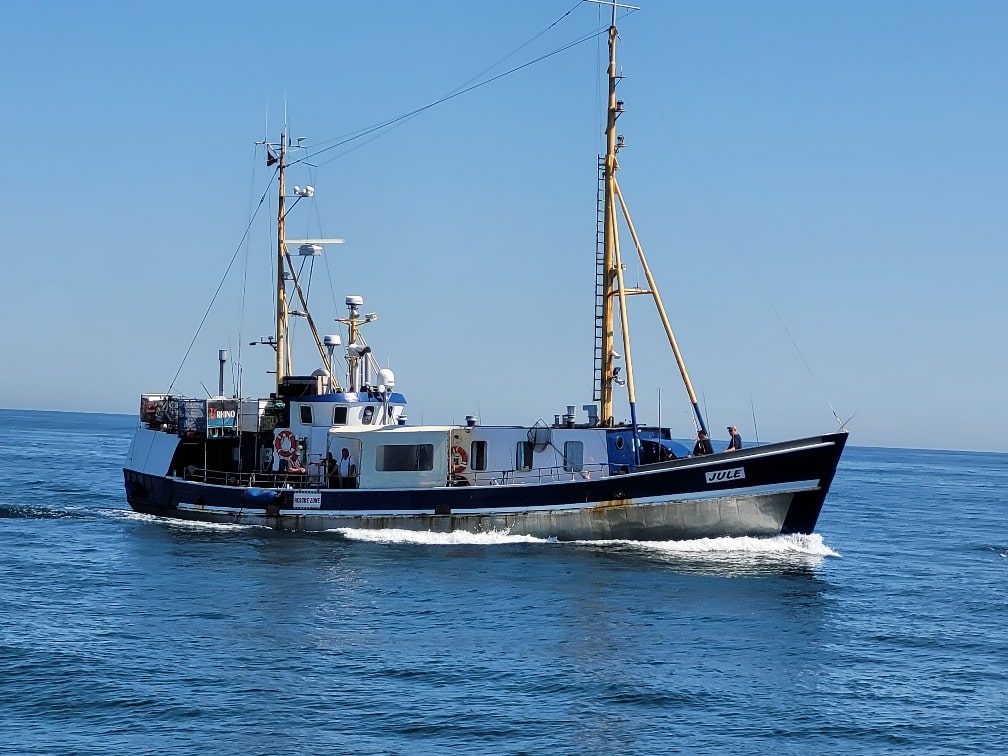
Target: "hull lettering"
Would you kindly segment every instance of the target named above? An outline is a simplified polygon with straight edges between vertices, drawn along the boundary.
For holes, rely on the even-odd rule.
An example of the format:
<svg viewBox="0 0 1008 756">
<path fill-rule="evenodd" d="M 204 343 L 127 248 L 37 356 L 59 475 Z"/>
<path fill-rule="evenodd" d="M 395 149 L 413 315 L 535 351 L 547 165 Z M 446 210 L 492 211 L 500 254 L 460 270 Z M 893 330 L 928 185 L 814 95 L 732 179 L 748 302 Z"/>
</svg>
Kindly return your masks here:
<svg viewBox="0 0 1008 756">
<path fill-rule="evenodd" d="M 321 506 L 321 493 L 317 492 L 294 491 L 293 496 L 293 508 L 304 509 L 319 509 Z"/>
<path fill-rule="evenodd" d="M 730 482 L 745 479 L 745 472 L 743 467 L 725 470 L 710 471 L 705 474 L 707 484 L 716 483 Z"/>
</svg>

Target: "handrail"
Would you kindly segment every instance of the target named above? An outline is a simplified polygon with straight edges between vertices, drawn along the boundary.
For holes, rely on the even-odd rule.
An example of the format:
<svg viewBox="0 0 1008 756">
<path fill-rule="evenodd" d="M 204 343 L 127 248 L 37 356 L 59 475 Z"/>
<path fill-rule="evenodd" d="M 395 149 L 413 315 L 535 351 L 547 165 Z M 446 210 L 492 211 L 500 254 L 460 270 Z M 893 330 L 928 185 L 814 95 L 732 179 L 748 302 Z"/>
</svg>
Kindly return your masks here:
<svg viewBox="0 0 1008 756">
<path fill-rule="evenodd" d="M 181 477 L 185 480 L 220 485 L 239 487 L 274 488 L 284 488 L 289 487 L 303 489 L 311 489 L 323 487 L 318 480 L 314 480 L 312 475 L 281 472 L 240 473 L 211 470 L 190 465 L 183 469 Z"/>
<path fill-rule="evenodd" d="M 619 474 L 616 466 L 605 462 L 580 465 L 578 470 L 569 470 L 561 465 L 523 470 L 472 471 L 468 474 L 454 477 L 452 483 L 457 484 L 461 477 L 476 486 L 507 485 L 524 485 L 599 479 Z M 237 487 L 319 489 L 328 488 L 324 474 L 301 474 L 282 472 L 264 472 L 242 473 L 213 470 L 189 465 L 181 471 L 182 480 Z"/>
<path fill-rule="evenodd" d="M 568 470 L 563 465 L 522 470 L 474 471 L 470 477 L 465 475 L 472 485 L 478 486 L 501 485 L 522 485 L 548 483 L 575 480 L 588 480 L 605 477 L 615 474 L 613 467 L 610 463 L 593 463 L 581 465 L 579 470 Z"/>
</svg>

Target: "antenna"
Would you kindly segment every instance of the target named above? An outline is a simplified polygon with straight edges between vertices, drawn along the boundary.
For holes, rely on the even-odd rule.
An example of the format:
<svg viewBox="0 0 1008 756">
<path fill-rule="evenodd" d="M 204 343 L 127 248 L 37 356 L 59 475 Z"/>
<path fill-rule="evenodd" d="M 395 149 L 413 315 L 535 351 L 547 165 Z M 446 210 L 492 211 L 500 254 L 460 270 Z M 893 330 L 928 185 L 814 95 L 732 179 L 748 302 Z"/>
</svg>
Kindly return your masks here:
<svg viewBox="0 0 1008 756">
<path fill-rule="evenodd" d="M 583 0 L 586 2 L 590 2 L 602 5 L 612 5 L 612 20 L 611 25 L 615 27 L 616 19 L 616 8 L 624 8 L 633 11 L 640 10 L 639 7 L 619 3 L 614 0 Z"/>
<path fill-rule="evenodd" d="M 758 447 L 759 443 L 759 439 L 754 402 L 752 394 L 750 394 L 751 412 L 752 412 L 754 432 L 755 436 L 755 443 Z"/>
<path fill-rule="evenodd" d="M 225 349 L 219 349 L 219 360 L 220 364 L 219 369 L 219 396 L 224 397 L 224 388 L 225 366 L 228 359 L 228 351 Z"/>
<path fill-rule="evenodd" d="M 661 396 L 662 390 L 661 386 L 657 386 L 657 417 L 658 419 L 657 424 L 658 428 L 659 440 L 661 437 Z"/>
</svg>

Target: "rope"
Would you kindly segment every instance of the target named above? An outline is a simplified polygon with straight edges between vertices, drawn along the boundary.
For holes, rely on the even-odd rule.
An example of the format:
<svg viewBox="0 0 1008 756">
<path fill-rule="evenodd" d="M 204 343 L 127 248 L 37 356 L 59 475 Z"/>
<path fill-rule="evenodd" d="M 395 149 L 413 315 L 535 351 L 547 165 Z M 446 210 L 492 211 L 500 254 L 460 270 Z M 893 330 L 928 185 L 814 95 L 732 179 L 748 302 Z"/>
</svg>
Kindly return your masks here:
<svg viewBox="0 0 1008 756">
<path fill-rule="evenodd" d="M 796 353 L 806 369 L 813 383 L 842 429 L 850 419 L 843 421 L 833 406 L 798 344 L 758 274 L 751 266 L 746 256 L 741 256 L 741 262 L 749 272 L 751 278 L 767 302 L 791 343 Z M 729 237 L 735 249 L 742 249 L 742 245 L 732 226 L 725 219 L 725 215 L 710 189 L 703 180 L 690 154 L 682 142 L 665 113 L 659 110 L 658 115 L 682 153 L 689 168 L 716 217 Z"/>
<path fill-rule="evenodd" d="M 515 67 L 495 76 L 472 85 L 465 87 L 428 104 L 375 125 L 363 129 L 329 146 L 311 153 L 292 164 L 310 160 L 324 153 L 350 143 L 368 135 L 399 124 L 419 114 L 467 93 L 536 64 L 609 31 L 607 26 L 605 29 L 598 29 L 558 49 Z M 350 152 L 348 150 L 316 165 L 324 165 Z M 358 149 L 383 134 L 379 133 L 372 139 L 353 148 Z"/>
<path fill-rule="evenodd" d="M 242 236 L 204 314 L 181 361 L 178 369 L 168 389 L 165 393 L 169 395 L 176 382 L 210 312 L 222 288 L 230 270 L 243 246 L 258 213 L 271 190 L 272 179 L 261 197 L 255 211 L 250 219 Z"/>
</svg>

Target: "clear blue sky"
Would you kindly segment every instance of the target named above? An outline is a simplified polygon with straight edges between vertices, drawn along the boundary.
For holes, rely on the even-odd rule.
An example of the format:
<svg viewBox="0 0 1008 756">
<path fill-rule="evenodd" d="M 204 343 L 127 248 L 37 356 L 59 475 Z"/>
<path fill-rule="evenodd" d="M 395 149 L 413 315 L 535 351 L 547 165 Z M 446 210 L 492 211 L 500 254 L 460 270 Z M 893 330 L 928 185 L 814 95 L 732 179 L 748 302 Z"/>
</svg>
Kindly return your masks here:
<svg viewBox="0 0 1008 756">
<path fill-rule="evenodd" d="M 1008 237 L 1008 4 L 1001 2 L 645 2 L 641 11 L 620 19 L 624 149 L 620 181 L 715 435 L 733 421 L 747 438 L 774 440 L 833 429 L 830 403 L 850 423 L 853 444 L 1008 451 L 1006 296 Z M 277 3 L 16 3 L 5 9 L 0 65 L 4 96 L 5 180 L 0 186 L 6 285 L 0 303 L 6 339 L 0 406 L 135 413 L 140 393 L 167 389 L 269 178 L 255 140 L 278 138 L 284 117 L 313 150 L 563 46 L 598 27 L 599 8 L 572 0 L 398 1 L 364 3 Z M 290 183 L 314 183 L 317 197 L 291 213 L 291 234 L 346 237 L 314 271 L 315 318 L 330 323 L 345 294 L 360 294 L 381 317 L 367 332 L 377 354 L 395 370 L 414 422 L 460 421 L 472 412 L 488 423 L 528 423 L 591 400 L 596 155 L 601 148 L 604 35 L 419 115 L 378 137 L 319 155 L 314 169 L 292 168 Z M 270 352 L 247 343 L 271 332 L 269 207 L 265 207 L 183 369 L 176 388 L 196 397 L 216 387 L 217 348 L 241 349 L 246 395 L 269 390 Z M 631 311 L 640 417 L 656 421 L 659 390 L 662 416 L 683 437 L 693 433 L 685 393 L 649 299 L 634 298 Z M 237 305 L 247 253 L 249 298 L 243 313 Z M 626 241 L 628 283 L 644 279 Z M 297 373 L 318 366 L 305 348 Z"/>
</svg>

